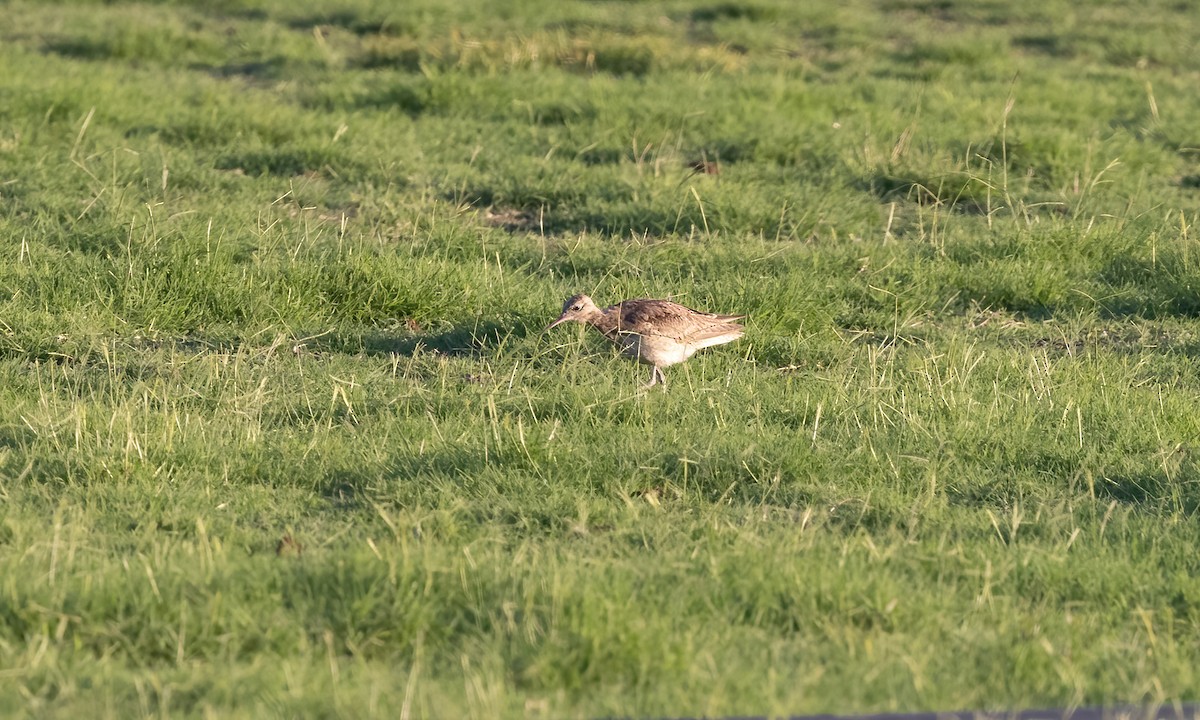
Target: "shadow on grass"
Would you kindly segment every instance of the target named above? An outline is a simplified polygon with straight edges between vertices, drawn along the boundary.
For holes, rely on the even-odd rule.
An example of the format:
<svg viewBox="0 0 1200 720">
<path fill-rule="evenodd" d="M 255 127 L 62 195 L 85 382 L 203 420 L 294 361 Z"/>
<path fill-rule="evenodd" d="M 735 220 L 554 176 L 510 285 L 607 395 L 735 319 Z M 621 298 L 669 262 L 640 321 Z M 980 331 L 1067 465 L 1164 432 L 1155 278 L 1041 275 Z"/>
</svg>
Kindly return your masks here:
<svg viewBox="0 0 1200 720">
<path fill-rule="evenodd" d="M 478 357 L 490 351 L 495 351 L 505 342 L 526 337 L 537 329 L 521 323 L 505 324 L 493 321 L 480 321 L 469 325 L 461 324 L 441 332 L 413 332 L 405 335 L 400 331 L 373 330 L 360 334 L 331 334 L 305 341 L 309 350 L 319 352 L 360 353 L 370 356 L 388 356 L 395 355 L 409 357 L 422 353 L 432 353 L 452 357 Z"/>
<path fill-rule="evenodd" d="M 39 434 L 34 430 L 23 427 L 0 427 L 0 450 L 11 451 L 13 459 L 6 467 L 0 463 L 0 469 L 10 480 L 10 487 L 21 492 L 22 504 L 34 503 L 47 510 L 52 508 L 61 500 L 61 492 L 71 484 L 72 468 L 60 453 L 39 452 Z M 0 522 L 0 545 L 2 545 L 3 524 Z"/>
<path fill-rule="evenodd" d="M 532 193 L 525 195 L 501 194 L 485 190 L 473 193 L 445 195 L 448 201 L 486 209 L 484 216 L 486 223 L 514 233 L 526 233 L 550 236 L 592 233 L 628 239 L 631 235 L 661 237 L 684 234 L 711 226 L 720 228 L 721 219 L 716 215 L 707 216 L 696 204 L 677 207 L 647 207 L 634 204 L 615 204 L 609 207 L 589 208 L 574 199 Z M 762 232 L 772 235 L 778 228 L 766 223 Z"/>
<path fill-rule="evenodd" d="M 274 148 L 259 150 L 250 150 L 227 154 L 219 158 L 215 164 L 217 170 L 240 171 L 250 175 L 295 176 L 327 172 L 337 175 L 364 174 L 366 169 L 362 164 L 349 159 L 330 148 L 318 146 L 294 146 L 286 148 Z"/>
<path fill-rule="evenodd" d="M 0 449 L 13 450 L 24 450 L 34 445 L 38 435 L 32 430 L 27 428 L 11 426 L 0 428 Z"/>
<path fill-rule="evenodd" d="M 520 477 L 512 482 L 527 482 L 530 475 L 525 458 L 517 453 L 485 448 L 468 442 L 458 442 L 438 447 L 426 447 L 418 452 L 411 448 L 398 451 L 380 465 L 369 469 L 343 469 L 328 474 L 319 481 L 316 491 L 332 511 L 358 512 L 376 505 L 399 506 L 431 504 L 447 492 L 459 496 L 490 494 L 498 490 L 495 477 L 488 480 L 481 479 L 490 468 L 517 473 Z M 506 506 L 502 503 L 483 503 L 465 511 L 473 520 L 482 523 L 497 523 L 547 531 L 559 525 L 567 512 L 562 508 L 545 507 L 537 508 Z"/>
<path fill-rule="evenodd" d="M 347 9 L 337 9 L 296 17 L 287 21 L 287 25 L 294 29 L 307 31 L 315 27 L 327 26 L 336 27 L 359 36 L 376 35 L 397 36 L 412 35 L 416 33 L 416 27 L 399 19 L 399 14 L 386 13 L 381 15 L 375 12 L 360 13 Z"/>
<path fill-rule="evenodd" d="M 926 176 L 913 173 L 881 171 L 864 178 L 858 184 L 859 188 L 876 196 L 881 202 L 910 201 L 921 206 L 942 206 L 964 214 L 987 215 L 989 202 L 995 203 L 996 197 L 989 198 L 989 189 L 982 181 L 962 175 Z"/>
<path fill-rule="evenodd" d="M 691 11 L 689 18 L 692 22 L 705 23 L 734 20 L 761 21 L 772 21 L 778 18 L 779 13 L 776 8 L 751 3 L 737 2 L 724 2 L 697 8 Z"/>
<path fill-rule="evenodd" d="M 1194 449 L 1182 448 L 1176 451 L 1180 466 L 1177 472 L 1178 477 L 1173 479 L 1163 474 L 1150 472 L 1118 474 L 1097 479 L 1095 485 L 1095 494 L 1129 506 L 1146 507 L 1164 506 L 1177 509 L 1188 516 L 1194 516 L 1200 508 L 1200 498 L 1196 492 L 1197 467 L 1195 462 L 1190 456 L 1194 455 Z"/>
<path fill-rule="evenodd" d="M 1019 51 L 1055 58 L 1072 58 L 1077 54 L 1075 50 L 1065 38 L 1048 34 L 1037 34 L 1033 35 L 1024 35 L 1013 37 L 1010 41 L 1011 46 Z"/>
<path fill-rule="evenodd" d="M 317 485 L 316 492 L 332 509 L 342 511 L 357 511 L 370 507 L 375 496 L 382 494 L 382 488 L 377 492 L 371 485 L 378 482 L 377 473 L 345 470 L 338 470 L 325 475 Z"/>
<path fill-rule="evenodd" d="M 214 67 L 201 65 L 193 66 L 192 69 L 206 71 L 212 76 L 220 79 L 239 78 L 256 81 L 280 81 L 289 75 L 289 70 L 293 69 L 287 58 L 277 56 L 259 61 L 232 63 Z"/>
<path fill-rule="evenodd" d="M 418 83 L 395 83 L 385 88 L 354 99 L 349 105 L 354 108 L 396 110 L 414 118 L 424 113 L 431 108 L 431 97 L 427 82 L 423 81 Z"/>
</svg>

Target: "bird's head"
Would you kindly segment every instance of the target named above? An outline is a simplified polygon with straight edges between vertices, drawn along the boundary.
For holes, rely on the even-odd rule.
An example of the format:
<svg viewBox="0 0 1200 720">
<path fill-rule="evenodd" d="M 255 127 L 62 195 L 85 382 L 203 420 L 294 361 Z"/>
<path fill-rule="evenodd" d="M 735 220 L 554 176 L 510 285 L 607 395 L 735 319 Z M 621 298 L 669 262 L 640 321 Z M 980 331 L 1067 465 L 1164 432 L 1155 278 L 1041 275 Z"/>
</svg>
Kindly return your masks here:
<svg viewBox="0 0 1200 720">
<path fill-rule="evenodd" d="M 584 322 L 599 310 L 590 297 L 583 294 L 578 294 L 566 300 L 563 306 L 562 314 L 544 329 L 548 330 L 568 321 Z"/>
</svg>

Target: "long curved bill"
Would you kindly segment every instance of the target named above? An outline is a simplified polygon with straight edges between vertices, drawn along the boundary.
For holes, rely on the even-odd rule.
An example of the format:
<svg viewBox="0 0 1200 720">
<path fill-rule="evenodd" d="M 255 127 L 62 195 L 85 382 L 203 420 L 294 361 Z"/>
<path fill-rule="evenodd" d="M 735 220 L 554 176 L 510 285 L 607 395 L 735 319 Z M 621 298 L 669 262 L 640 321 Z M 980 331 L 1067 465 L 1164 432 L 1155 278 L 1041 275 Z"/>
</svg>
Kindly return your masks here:
<svg viewBox="0 0 1200 720">
<path fill-rule="evenodd" d="M 563 313 L 561 316 L 552 322 L 544 328 L 543 333 L 555 327 L 568 320 L 567 313 Z"/>
</svg>

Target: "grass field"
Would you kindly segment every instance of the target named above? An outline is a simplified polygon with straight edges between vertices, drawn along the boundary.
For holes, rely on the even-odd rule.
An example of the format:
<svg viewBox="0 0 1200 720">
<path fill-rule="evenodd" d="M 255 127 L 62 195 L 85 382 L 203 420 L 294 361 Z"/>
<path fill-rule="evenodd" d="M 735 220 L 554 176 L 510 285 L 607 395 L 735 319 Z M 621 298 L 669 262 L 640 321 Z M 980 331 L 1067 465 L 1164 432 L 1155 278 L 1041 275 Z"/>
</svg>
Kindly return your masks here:
<svg viewBox="0 0 1200 720">
<path fill-rule="evenodd" d="M 7 717 L 572 717 L 809 713 L 1172 702 L 1200 697 L 1200 143 L 1200 17 L 1188 3 L 1042 0 L 442 1 L 0 2 L 0 713 Z M 575 291 L 604 303 L 646 295 L 749 318 L 746 338 L 669 369 L 669 391 L 636 392 L 649 374 L 576 325 L 540 333 Z"/>
</svg>

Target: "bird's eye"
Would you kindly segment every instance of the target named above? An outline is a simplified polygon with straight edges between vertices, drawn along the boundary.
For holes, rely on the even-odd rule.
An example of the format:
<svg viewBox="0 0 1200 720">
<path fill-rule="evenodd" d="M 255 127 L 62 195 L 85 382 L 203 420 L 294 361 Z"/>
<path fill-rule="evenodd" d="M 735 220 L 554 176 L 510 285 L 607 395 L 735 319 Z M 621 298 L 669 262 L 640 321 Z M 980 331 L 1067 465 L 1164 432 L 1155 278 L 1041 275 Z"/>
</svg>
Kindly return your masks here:
<svg viewBox="0 0 1200 720">
<path fill-rule="evenodd" d="M 571 307 L 571 311 L 573 311 L 577 312 L 581 310 L 582 310 L 582 305 L 577 304 Z"/>
</svg>

